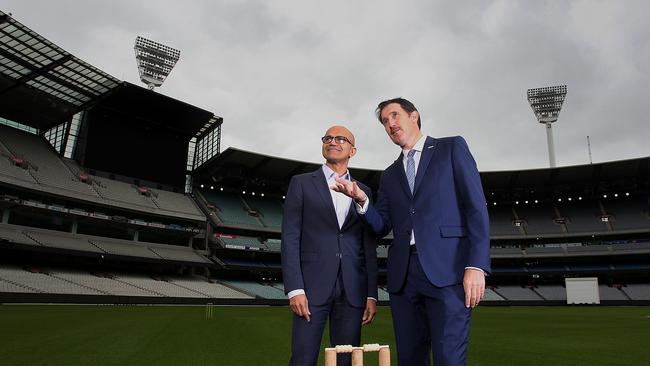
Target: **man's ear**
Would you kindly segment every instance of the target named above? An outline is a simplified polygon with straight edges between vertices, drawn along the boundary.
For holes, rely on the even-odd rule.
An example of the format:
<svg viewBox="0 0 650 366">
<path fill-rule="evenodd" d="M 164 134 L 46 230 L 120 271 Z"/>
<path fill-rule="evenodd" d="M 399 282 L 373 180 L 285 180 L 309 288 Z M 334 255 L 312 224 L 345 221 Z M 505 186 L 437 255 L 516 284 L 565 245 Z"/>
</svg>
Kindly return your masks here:
<svg viewBox="0 0 650 366">
<path fill-rule="evenodd" d="M 356 149 L 357 151 L 356 147 L 352 147 L 351 152 L 350 150 L 349 158 L 353 157 L 356 153 Z"/>
<path fill-rule="evenodd" d="M 419 112 L 417 111 L 413 111 L 409 116 L 409 117 L 412 121 L 413 122 L 417 124 L 417 122 L 419 118 Z"/>
</svg>

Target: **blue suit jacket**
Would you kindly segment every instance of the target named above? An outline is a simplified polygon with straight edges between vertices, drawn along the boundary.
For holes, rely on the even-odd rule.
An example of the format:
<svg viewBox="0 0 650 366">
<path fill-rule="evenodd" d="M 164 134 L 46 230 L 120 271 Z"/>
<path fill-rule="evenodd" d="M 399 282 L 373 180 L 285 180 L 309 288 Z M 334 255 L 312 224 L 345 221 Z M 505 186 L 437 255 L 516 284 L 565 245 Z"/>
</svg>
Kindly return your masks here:
<svg viewBox="0 0 650 366">
<path fill-rule="evenodd" d="M 380 183 L 376 205 L 370 204 L 364 218 L 378 236 L 382 237 L 393 230 L 394 240 L 389 248 L 387 270 L 389 292 L 398 292 L 403 286 L 409 261 L 409 247 L 412 229 L 414 231 L 419 259 L 425 273 L 432 284 L 439 287 L 461 283 L 466 266 L 482 268 L 486 273 L 490 273 L 489 240 L 489 222 L 486 204 L 479 174 L 474 160 L 464 139 L 458 136 L 436 139 L 427 136 L 417 170 L 413 194 L 411 194 L 404 170 L 402 155 L 384 171 Z"/>
<path fill-rule="evenodd" d="M 365 307 L 367 297 L 377 298 L 377 279 L 376 238 L 364 224 L 352 203 L 343 226 L 339 228 L 335 210 L 322 168 L 313 172 L 295 176 L 291 180 L 285 200 L 283 214 L 281 255 L 285 293 L 298 289 L 304 289 L 310 305 L 323 305 L 332 294 L 338 275 L 339 267 L 341 267 L 343 283 L 347 298 L 351 305 L 358 307 Z M 360 187 L 369 195 L 370 189 L 359 183 Z"/>
</svg>

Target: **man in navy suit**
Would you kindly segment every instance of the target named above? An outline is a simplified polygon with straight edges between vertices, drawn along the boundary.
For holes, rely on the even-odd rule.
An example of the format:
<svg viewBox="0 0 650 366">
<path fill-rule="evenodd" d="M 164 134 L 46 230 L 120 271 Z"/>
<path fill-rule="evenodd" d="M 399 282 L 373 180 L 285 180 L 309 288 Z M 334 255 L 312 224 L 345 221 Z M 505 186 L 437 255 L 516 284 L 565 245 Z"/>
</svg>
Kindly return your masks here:
<svg viewBox="0 0 650 366">
<path fill-rule="evenodd" d="M 352 181 L 347 168 L 350 159 L 356 152 L 354 136 L 346 127 L 334 126 L 328 129 L 322 140 L 322 153 L 326 162 L 314 172 L 294 176 L 291 180 L 284 204 L 281 253 L 284 285 L 293 313 L 291 366 L 316 366 L 325 324 L 329 317 L 331 345 L 360 345 L 361 324 L 369 324 L 376 314 L 377 278 L 376 239 L 360 218 L 350 197 L 331 190 L 337 179 Z M 339 354 L 338 365 L 350 365 L 350 354 Z M 357 188 L 364 191 L 365 195 L 370 196 L 370 190 L 359 182 Z"/>
<path fill-rule="evenodd" d="M 387 275 L 399 365 L 406 366 L 429 365 L 432 350 L 435 366 L 465 366 L 469 332 L 471 309 L 479 303 L 484 294 L 486 274 L 490 273 L 489 240 L 489 223 L 485 199 L 477 167 L 464 139 L 458 136 L 437 139 L 423 136 L 420 130 L 420 114 L 412 103 L 402 97 L 381 102 L 375 112 L 389 137 L 402 151 L 398 159 L 384 171 L 380 183 L 377 202 L 372 204 L 368 195 L 353 182 L 338 180 L 335 190 L 354 198 L 359 213 L 378 236 L 383 237 L 392 230 L 394 238 L 388 254 Z"/>
</svg>

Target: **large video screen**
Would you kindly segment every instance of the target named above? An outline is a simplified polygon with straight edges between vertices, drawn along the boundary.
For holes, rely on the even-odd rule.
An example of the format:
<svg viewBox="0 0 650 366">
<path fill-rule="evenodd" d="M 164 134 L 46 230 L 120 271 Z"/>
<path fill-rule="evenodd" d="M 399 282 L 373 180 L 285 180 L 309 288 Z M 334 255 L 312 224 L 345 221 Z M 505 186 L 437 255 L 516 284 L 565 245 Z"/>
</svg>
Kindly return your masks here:
<svg viewBox="0 0 650 366">
<path fill-rule="evenodd" d="M 130 116 L 100 108 L 94 108 L 88 112 L 85 123 L 87 130 L 83 163 L 86 168 L 98 170 L 179 187 L 184 187 L 188 142 L 187 138 L 154 123 L 138 121 L 136 117 Z"/>
</svg>

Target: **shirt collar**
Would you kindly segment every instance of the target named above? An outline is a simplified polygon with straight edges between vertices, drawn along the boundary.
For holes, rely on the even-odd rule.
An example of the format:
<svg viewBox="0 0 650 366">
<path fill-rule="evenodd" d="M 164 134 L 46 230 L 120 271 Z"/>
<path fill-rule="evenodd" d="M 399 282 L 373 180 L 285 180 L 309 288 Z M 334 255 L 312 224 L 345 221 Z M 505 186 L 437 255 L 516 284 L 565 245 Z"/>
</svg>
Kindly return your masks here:
<svg viewBox="0 0 650 366">
<path fill-rule="evenodd" d="M 425 140 L 424 135 L 422 135 L 415 144 L 411 150 L 414 150 L 418 152 L 422 152 L 424 147 Z M 407 149 L 403 149 L 403 156 L 406 157 L 410 150 Z"/>
<path fill-rule="evenodd" d="M 338 177 L 338 174 L 325 164 L 323 164 L 322 167 L 323 172 L 327 180 L 330 180 L 335 178 L 335 176 Z M 350 175 L 348 170 L 346 170 L 346 173 L 341 177 L 347 180 L 350 180 Z"/>
</svg>

